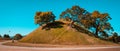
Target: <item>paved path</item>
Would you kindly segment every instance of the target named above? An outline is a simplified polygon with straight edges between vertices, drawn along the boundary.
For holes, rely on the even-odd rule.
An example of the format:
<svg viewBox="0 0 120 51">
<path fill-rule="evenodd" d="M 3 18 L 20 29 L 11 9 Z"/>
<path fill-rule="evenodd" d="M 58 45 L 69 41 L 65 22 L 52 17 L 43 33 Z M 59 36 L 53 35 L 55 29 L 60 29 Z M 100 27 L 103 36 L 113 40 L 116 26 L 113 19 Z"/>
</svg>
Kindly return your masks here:
<svg viewBox="0 0 120 51">
<path fill-rule="evenodd" d="M 120 46 L 113 46 L 113 47 L 73 47 L 71 48 L 71 47 L 68 47 L 69 48 L 65 47 L 65 48 L 41 48 L 40 47 L 38 48 L 38 47 L 18 47 L 18 46 L 5 46 L 5 45 L 2 45 L 2 43 L 5 43 L 5 42 L 0 42 L 0 51 L 120 51 Z M 7 42 L 7 41 L 6 41 Z"/>
</svg>

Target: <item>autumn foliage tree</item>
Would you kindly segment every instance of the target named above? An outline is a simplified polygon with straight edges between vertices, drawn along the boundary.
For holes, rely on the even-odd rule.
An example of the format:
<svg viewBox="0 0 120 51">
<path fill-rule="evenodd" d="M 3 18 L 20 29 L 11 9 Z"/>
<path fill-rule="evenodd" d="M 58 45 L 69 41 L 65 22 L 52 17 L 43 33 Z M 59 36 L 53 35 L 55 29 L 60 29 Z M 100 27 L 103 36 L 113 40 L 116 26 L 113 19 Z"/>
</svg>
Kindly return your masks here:
<svg viewBox="0 0 120 51">
<path fill-rule="evenodd" d="M 82 17 L 81 22 L 83 26 L 89 30 L 93 29 L 92 30 L 92 31 L 96 37 L 100 36 L 98 35 L 99 33 L 102 37 L 107 38 L 108 36 L 108 32 L 113 31 L 113 29 L 109 22 L 110 19 L 111 21 L 111 18 L 108 13 L 101 13 L 98 11 L 94 11 L 94 12 L 90 14 L 86 14 L 85 17 Z"/>
<path fill-rule="evenodd" d="M 110 34 L 113 30 L 113 29 L 109 21 L 110 20 L 112 19 L 109 15 L 108 13 L 100 13 L 99 11 L 95 11 L 91 13 L 86 10 L 85 9 L 80 7 L 76 5 L 74 6 L 71 7 L 73 8 L 69 8 L 64 11 L 60 14 L 60 20 L 65 21 L 66 21 L 70 24 L 67 25 L 71 24 L 70 25 L 73 29 L 75 26 L 73 25 L 77 25 L 76 29 L 77 28 L 79 27 L 77 26 L 81 27 L 87 31 L 85 32 L 90 32 L 92 34 L 96 37 L 104 38 L 107 39 L 109 35 L 109 32 Z M 51 12 L 36 12 L 35 19 L 35 24 L 40 24 L 38 25 L 46 24 L 50 22 L 54 22 L 55 21 L 55 17 L 53 13 Z"/>
<path fill-rule="evenodd" d="M 50 22 L 54 22 L 55 21 L 55 17 L 53 13 L 51 12 L 36 12 L 35 19 L 34 17 L 35 21 L 35 24 L 39 24 L 40 25 L 45 24 Z"/>
<path fill-rule="evenodd" d="M 113 29 L 110 23 L 111 22 L 107 22 L 112 19 L 111 18 L 108 13 L 101 13 L 98 11 L 94 11 L 91 16 L 91 17 L 93 21 L 92 20 L 92 25 L 91 26 L 95 28 L 95 35 L 98 36 L 98 34 L 104 34 L 104 36 L 107 32 L 112 31 L 113 31 Z"/>
<path fill-rule="evenodd" d="M 80 22 L 82 17 L 83 17 L 87 14 L 89 13 L 84 9 L 78 6 L 72 6 L 72 8 L 69 8 L 64 11 L 60 14 L 60 20 L 72 22 L 70 23 L 72 24 L 76 23 L 75 22 L 79 24 L 81 24 L 81 22 Z"/>
<path fill-rule="evenodd" d="M 64 21 L 72 21 L 72 23 L 77 22 L 78 25 L 82 26 L 88 30 L 88 31 L 92 31 L 95 36 L 98 37 L 100 36 L 98 35 L 100 35 L 105 38 L 109 37 L 108 36 L 108 32 L 113 31 L 113 29 L 111 25 L 110 24 L 109 20 L 111 20 L 111 18 L 108 13 L 100 13 L 99 11 L 95 11 L 92 13 L 90 13 L 84 9 L 79 7 L 80 6 L 73 6 L 72 8 L 68 9 L 67 10 L 62 12 L 60 15 L 60 19 Z"/>
</svg>

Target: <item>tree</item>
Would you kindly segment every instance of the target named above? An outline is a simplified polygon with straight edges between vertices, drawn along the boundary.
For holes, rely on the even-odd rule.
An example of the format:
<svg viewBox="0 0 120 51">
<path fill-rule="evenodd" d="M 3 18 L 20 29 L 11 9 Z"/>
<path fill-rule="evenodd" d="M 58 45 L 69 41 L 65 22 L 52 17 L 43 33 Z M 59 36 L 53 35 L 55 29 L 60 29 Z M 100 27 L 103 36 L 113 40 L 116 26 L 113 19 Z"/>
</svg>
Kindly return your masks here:
<svg viewBox="0 0 120 51">
<path fill-rule="evenodd" d="M 0 40 L 2 40 L 2 36 L 0 34 Z"/>
<path fill-rule="evenodd" d="M 77 22 L 77 24 L 81 26 L 82 27 L 83 27 L 89 31 L 92 31 L 95 36 L 98 37 L 99 37 L 99 34 L 105 38 L 109 37 L 108 36 L 108 33 L 113 31 L 113 29 L 109 21 L 110 19 L 111 21 L 111 18 L 108 13 L 100 13 L 99 11 L 95 11 L 92 13 L 90 13 L 84 9 L 79 7 L 80 6 L 73 6 L 73 7 L 64 11 L 60 14 L 60 20 L 67 21 L 68 21 L 72 24 L 71 25 L 75 23 L 73 22 Z"/>
<path fill-rule="evenodd" d="M 1 34 L 0 37 L 1 38 L 2 38 Z"/>
<path fill-rule="evenodd" d="M 4 34 L 4 38 L 9 38 L 11 37 L 7 34 Z"/>
<path fill-rule="evenodd" d="M 112 35 L 109 39 L 109 40 L 114 42 L 117 43 L 119 38 L 118 33 L 114 32 L 113 34 L 112 32 Z"/>
<path fill-rule="evenodd" d="M 120 36 L 117 37 L 117 42 L 120 42 Z"/>
<path fill-rule="evenodd" d="M 14 37 L 15 40 L 18 40 L 22 38 L 22 35 L 20 34 L 16 34 Z"/>
<path fill-rule="evenodd" d="M 113 35 L 113 37 L 118 37 L 118 33 L 114 32 Z"/>
<path fill-rule="evenodd" d="M 8 40 L 10 40 L 10 36 L 8 34 L 4 34 L 3 38 L 4 37 L 3 39 Z"/>
<path fill-rule="evenodd" d="M 113 35 L 113 42 L 114 42 L 118 43 L 117 42 L 118 33 L 114 32 Z"/>
<path fill-rule="evenodd" d="M 92 24 L 93 21 L 91 17 L 91 13 L 88 13 L 83 16 L 85 17 L 82 17 L 80 21 L 81 22 L 81 26 L 82 24 L 86 29 L 90 29 L 91 28 L 93 23 Z"/>
<path fill-rule="evenodd" d="M 81 8 L 78 6 L 71 6 L 73 7 L 69 9 L 69 8 L 61 13 L 60 16 L 60 20 L 67 21 L 71 22 L 71 24 L 74 24 L 74 22 L 77 22 L 77 24 L 81 24 L 81 22 L 80 22 L 82 17 L 84 17 L 88 12 L 82 8 Z"/>
<path fill-rule="evenodd" d="M 83 16 L 85 17 L 82 17 L 80 21 L 83 26 L 89 31 L 92 31 L 95 36 L 98 37 L 98 33 L 99 34 L 103 37 L 101 38 L 105 38 L 105 40 L 108 36 L 108 34 L 109 30 L 113 30 L 113 29 L 108 21 L 109 20 L 111 19 L 107 13 L 104 13 L 102 14 L 97 11 L 92 12 L 94 13 L 87 13 Z"/>
<path fill-rule="evenodd" d="M 104 39 L 106 39 L 110 36 L 104 31 L 102 31 L 101 37 Z"/>
<path fill-rule="evenodd" d="M 94 31 L 96 32 L 94 33 L 97 38 L 98 36 L 98 34 L 102 34 L 107 37 L 108 36 L 107 33 L 111 31 L 113 31 L 113 29 L 109 22 L 107 21 L 111 20 L 111 18 L 108 13 L 99 13 L 99 11 L 95 11 L 91 14 L 91 18 L 90 16 L 88 20 L 87 22 L 89 22 L 84 26 L 87 26 L 90 28 L 88 29 L 93 28 L 94 28 L 93 32 Z M 88 26 L 88 25 L 89 25 L 90 26 Z"/>
<path fill-rule="evenodd" d="M 45 24 L 50 22 L 54 22 L 55 21 L 55 17 L 53 13 L 51 12 L 36 12 L 35 19 L 34 17 L 35 21 L 35 24 L 39 24 L 40 25 Z"/>
</svg>

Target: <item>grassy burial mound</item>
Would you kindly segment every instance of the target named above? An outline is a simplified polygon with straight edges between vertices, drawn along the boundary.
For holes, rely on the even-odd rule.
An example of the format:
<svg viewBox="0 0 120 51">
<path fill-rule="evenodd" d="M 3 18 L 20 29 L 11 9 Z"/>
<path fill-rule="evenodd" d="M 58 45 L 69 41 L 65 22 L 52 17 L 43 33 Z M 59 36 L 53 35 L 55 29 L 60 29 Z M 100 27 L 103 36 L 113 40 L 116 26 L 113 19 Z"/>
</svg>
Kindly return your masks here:
<svg viewBox="0 0 120 51">
<path fill-rule="evenodd" d="M 41 26 L 29 34 L 25 37 L 20 40 L 20 42 L 33 43 L 48 44 L 63 44 L 68 45 L 66 44 L 73 45 L 104 45 L 113 44 L 113 43 L 101 40 L 98 38 L 96 38 L 89 33 L 87 34 L 83 32 L 83 33 L 77 30 L 81 30 L 85 31 L 86 30 L 82 29 L 81 28 L 76 26 L 72 27 L 70 25 L 68 22 L 64 22 L 56 21 L 52 23 L 45 24 L 42 26 Z"/>
<path fill-rule="evenodd" d="M 59 20 L 61 21 L 56 21 L 55 18 L 56 17 L 51 11 L 49 12 L 36 12 L 35 17 L 34 16 L 35 22 L 34 20 L 35 24 L 37 24 L 41 26 L 29 34 L 25 37 L 20 40 L 20 42 L 35 43 L 53 44 L 69 44 L 90 45 L 99 45 L 103 44 L 101 45 L 115 44 L 105 40 L 109 40 L 108 37 L 109 37 L 109 33 L 107 32 L 111 32 L 112 34 L 113 29 L 109 21 L 107 21 L 111 19 L 111 18 L 108 13 L 100 13 L 99 11 L 95 11 L 91 13 L 84 9 L 78 6 L 72 6 L 72 8 L 69 8 L 64 11 L 60 14 L 60 18 Z M 114 38 L 118 36 L 115 36 L 111 39 L 114 40 L 118 38 Z M 103 40 L 100 39 L 105 39 Z M 91 30 L 92 29 L 94 30 Z M 92 32 L 89 32 L 90 31 Z"/>
</svg>

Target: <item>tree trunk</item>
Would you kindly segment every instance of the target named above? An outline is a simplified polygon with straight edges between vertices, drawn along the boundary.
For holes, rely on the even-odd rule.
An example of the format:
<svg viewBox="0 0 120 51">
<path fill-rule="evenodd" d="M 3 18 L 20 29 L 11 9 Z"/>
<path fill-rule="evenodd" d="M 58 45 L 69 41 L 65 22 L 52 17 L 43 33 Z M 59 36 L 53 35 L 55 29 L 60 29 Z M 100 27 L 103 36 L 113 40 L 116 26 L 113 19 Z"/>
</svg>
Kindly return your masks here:
<svg viewBox="0 0 120 51">
<path fill-rule="evenodd" d="M 96 29 L 95 36 L 98 37 L 98 27 L 96 27 Z"/>
<path fill-rule="evenodd" d="M 70 26 L 71 27 L 73 27 L 74 21 L 71 21 Z"/>
<path fill-rule="evenodd" d="M 98 30 L 99 26 L 99 22 L 97 26 L 96 25 L 95 36 L 98 37 L 99 28 Z"/>
</svg>

